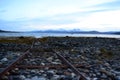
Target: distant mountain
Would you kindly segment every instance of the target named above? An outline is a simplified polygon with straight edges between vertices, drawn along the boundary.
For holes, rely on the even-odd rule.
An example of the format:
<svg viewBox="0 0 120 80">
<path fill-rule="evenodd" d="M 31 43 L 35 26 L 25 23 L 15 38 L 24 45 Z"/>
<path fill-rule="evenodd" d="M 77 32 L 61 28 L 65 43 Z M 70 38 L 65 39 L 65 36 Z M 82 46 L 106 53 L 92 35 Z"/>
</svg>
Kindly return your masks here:
<svg viewBox="0 0 120 80">
<path fill-rule="evenodd" d="M 120 35 L 120 32 L 116 32 L 113 34 L 117 34 Z"/>
<path fill-rule="evenodd" d="M 0 33 L 18 33 L 15 31 L 10 31 L 0 30 Z"/>
<path fill-rule="evenodd" d="M 85 34 L 118 34 L 119 36 L 120 32 L 111 31 L 107 32 L 103 32 L 95 31 L 82 31 L 79 29 L 66 30 L 62 29 L 57 29 L 59 30 L 43 30 L 35 31 L 31 31 L 29 32 L 42 33 L 69 33 L 74 34 L 75 33 L 80 34 L 78 33 Z"/>
<path fill-rule="evenodd" d="M 29 31 L 31 34 L 31 32 L 38 33 L 69 33 L 74 34 L 75 33 L 80 34 L 78 33 L 85 34 L 116 34 L 120 35 L 120 32 L 115 32 L 111 31 L 109 32 L 105 32 L 91 31 L 82 31 L 79 29 L 66 30 L 62 29 L 57 29 L 59 30 L 43 30 L 33 31 Z M 11 31 L 0 30 L 0 33 L 4 33 L 2 32 L 7 33 L 17 33 L 19 32 Z"/>
<path fill-rule="evenodd" d="M 59 29 L 61 30 L 45 30 L 41 31 L 43 30 L 37 31 L 30 31 L 33 32 L 39 33 L 38 32 L 42 33 L 40 32 L 45 33 L 73 33 L 71 34 L 76 33 L 83 33 L 83 34 L 87 33 L 96 34 L 101 32 L 95 31 L 82 31 L 78 29 L 69 30 L 65 30 L 61 29 L 63 30 Z"/>
<path fill-rule="evenodd" d="M 7 32 L 9 31 L 0 30 L 0 32 Z"/>
</svg>

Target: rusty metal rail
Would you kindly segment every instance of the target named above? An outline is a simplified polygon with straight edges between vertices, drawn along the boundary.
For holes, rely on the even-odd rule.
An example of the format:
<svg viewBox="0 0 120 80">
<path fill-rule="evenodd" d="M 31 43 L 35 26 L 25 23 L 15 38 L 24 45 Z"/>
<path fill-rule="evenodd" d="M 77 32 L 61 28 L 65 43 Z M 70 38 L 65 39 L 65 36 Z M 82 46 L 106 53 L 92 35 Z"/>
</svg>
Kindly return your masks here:
<svg viewBox="0 0 120 80">
<path fill-rule="evenodd" d="M 48 64 L 50 65 L 41 65 L 37 66 L 33 65 L 23 65 L 15 66 L 16 68 L 27 69 L 25 68 L 30 69 L 41 69 L 47 67 L 50 69 L 65 68 L 63 69 L 69 68 L 71 67 L 63 64 L 59 65 L 54 65 Z M 75 64 L 73 65 L 77 68 L 84 68 L 89 69 L 91 67 L 89 66 L 85 66 L 81 64 Z"/>
<path fill-rule="evenodd" d="M 25 55 L 29 55 L 28 54 L 33 47 L 33 46 L 35 42 L 35 40 L 34 40 L 31 46 L 24 54 L 19 57 L 13 62 L 5 68 L 0 72 L 0 80 L 4 74 L 5 75 L 8 71 L 9 71 L 16 67 L 19 68 L 23 68 L 23 69 L 27 68 L 31 69 L 36 68 L 43 68 L 47 67 L 52 68 L 71 68 L 75 74 L 79 77 L 79 80 L 87 80 L 87 78 L 81 73 L 79 71 L 76 67 L 83 67 L 81 68 L 86 67 L 80 64 L 75 64 L 73 65 L 61 55 L 58 53 L 52 50 L 51 51 L 55 53 L 56 53 L 56 54 L 60 60 L 65 64 L 63 65 L 53 65 L 39 66 L 33 66 L 21 65 L 17 66 L 16 64 L 27 56 Z"/>
<path fill-rule="evenodd" d="M 62 62 L 63 60 L 63 63 L 70 67 L 77 76 L 79 76 L 79 80 L 87 80 L 87 78 L 81 73 L 80 73 L 78 69 L 67 60 L 61 55 L 58 53 L 54 51 L 52 52 L 55 52 L 58 57 Z"/>
<path fill-rule="evenodd" d="M 33 49 L 34 42 L 34 40 L 31 46 L 24 54 L 19 57 L 13 62 L 2 70 L 1 69 L 0 76 L 0 80 L 1 80 L 2 76 L 6 74 L 9 70 L 13 69 L 17 63 L 23 59 L 29 52 L 31 49 L 32 47 Z"/>
<path fill-rule="evenodd" d="M 13 67 L 14 69 L 14 67 L 17 63 L 19 61 L 23 59 L 29 52 L 30 51 L 26 51 L 25 54 L 24 54 L 17 59 L 13 62 L 0 72 L 0 76 L 1 78 L 4 74 L 5 76 L 5 73 L 12 69 Z"/>
</svg>

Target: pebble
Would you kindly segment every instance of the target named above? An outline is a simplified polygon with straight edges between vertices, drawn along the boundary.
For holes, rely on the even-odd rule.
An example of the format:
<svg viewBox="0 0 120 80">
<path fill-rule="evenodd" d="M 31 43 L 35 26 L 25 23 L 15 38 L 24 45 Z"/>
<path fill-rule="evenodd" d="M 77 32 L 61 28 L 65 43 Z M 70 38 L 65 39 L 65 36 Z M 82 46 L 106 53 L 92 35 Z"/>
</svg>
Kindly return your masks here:
<svg viewBox="0 0 120 80">
<path fill-rule="evenodd" d="M 45 64 L 46 63 L 42 63 L 40 64 L 44 66 Z"/>
<path fill-rule="evenodd" d="M 31 70 L 31 73 L 35 73 L 36 71 L 35 70 Z"/>
<path fill-rule="evenodd" d="M 19 78 L 23 80 L 27 78 L 23 75 L 19 75 L 21 76 Z"/>
<path fill-rule="evenodd" d="M 5 62 L 9 60 L 6 58 L 4 58 L 0 61 Z"/>
<path fill-rule="evenodd" d="M 78 70 L 86 76 L 90 78 L 88 79 L 92 78 L 92 80 L 103 80 L 108 78 L 108 74 L 109 76 L 113 76 L 113 74 L 116 78 L 116 80 L 120 80 L 120 67 L 119 69 L 120 64 L 120 60 L 119 56 L 120 51 L 119 49 L 120 45 L 120 41 L 116 39 L 102 38 L 69 38 L 71 37 L 58 38 L 54 37 L 56 38 L 48 38 L 51 40 L 47 40 L 47 42 L 43 44 L 40 43 L 42 42 L 36 42 L 34 46 L 37 49 L 42 51 L 37 54 L 35 54 L 36 52 L 33 50 L 27 59 L 25 59 L 18 65 L 41 65 L 45 66 L 48 64 L 57 65 L 62 64 L 62 61 L 55 56 L 53 52 L 50 52 L 49 48 L 55 49 L 58 53 L 63 55 L 68 60 L 73 64 L 74 63 L 78 63 L 82 65 L 85 65 L 85 68 L 82 68 L 78 69 Z M 67 69 L 65 70 L 61 69 L 61 70 L 52 69 L 52 70 L 47 67 L 44 69 L 39 69 L 25 70 L 21 71 L 20 69 L 16 69 L 13 71 L 20 71 L 19 75 L 26 80 L 35 80 L 33 79 L 40 80 L 50 80 L 48 79 L 55 80 L 75 80 L 75 79 L 77 80 L 76 77 L 75 73 L 71 70 L 71 71 Z M 4 52 L 3 56 L 0 59 L 0 64 L 2 64 L 4 62 L 8 62 L 11 60 L 9 59 L 13 60 L 17 58 L 13 57 L 14 56 L 19 56 L 22 54 L 18 52 L 13 53 L 12 51 L 6 51 L 7 53 Z M 9 44 L 6 43 L 3 45 L 0 44 L 1 48 L 4 48 L 2 49 L 0 49 L 2 51 L 4 51 L 8 49 L 8 47 L 12 49 L 16 49 L 20 51 L 21 51 L 25 50 L 22 48 L 28 49 L 29 46 L 28 45 L 24 45 L 24 48 L 23 45 Z M 111 51 L 115 55 L 111 58 L 110 59 L 108 54 L 107 56 L 104 52 L 105 55 L 103 57 L 101 50 L 103 47 L 103 52 Z M 87 69 L 86 67 L 90 66 Z M 16 48 L 14 47 L 12 46 L 16 46 Z M 33 51 L 34 55 L 32 53 Z M 27 73 L 27 74 L 25 73 L 26 71 Z M 3 57 L 4 55 L 4 59 Z M 11 56 L 12 58 L 10 58 Z M 10 54 L 12 55 L 9 55 Z"/>
</svg>

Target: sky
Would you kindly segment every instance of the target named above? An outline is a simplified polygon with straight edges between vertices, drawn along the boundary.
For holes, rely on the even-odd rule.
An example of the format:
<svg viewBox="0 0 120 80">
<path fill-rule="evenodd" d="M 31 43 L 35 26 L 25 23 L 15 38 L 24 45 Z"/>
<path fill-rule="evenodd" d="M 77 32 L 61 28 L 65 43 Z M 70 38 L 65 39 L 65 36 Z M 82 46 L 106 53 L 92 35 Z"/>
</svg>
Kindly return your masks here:
<svg viewBox="0 0 120 80">
<path fill-rule="evenodd" d="M 99 31 L 103 32 L 108 31 L 120 31 L 120 0 L 0 0 L 0 28 L 1 30 L 20 31 L 25 31 L 44 30 L 52 30 L 63 29 L 67 30 L 78 29 L 86 31 Z"/>
</svg>

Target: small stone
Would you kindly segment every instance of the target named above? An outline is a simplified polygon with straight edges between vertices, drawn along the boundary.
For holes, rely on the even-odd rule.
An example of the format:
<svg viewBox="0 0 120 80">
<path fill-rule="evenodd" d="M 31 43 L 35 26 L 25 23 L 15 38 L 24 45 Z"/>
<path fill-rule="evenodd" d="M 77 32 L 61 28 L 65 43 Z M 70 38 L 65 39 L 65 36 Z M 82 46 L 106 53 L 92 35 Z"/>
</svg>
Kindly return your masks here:
<svg viewBox="0 0 120 80">
<path fill-rule="evenodd" d="M 19 56 L 22 54 L 18 53 L 15 55 Z"/>
<path fill-rule="evenodd" d="M 32 75 L 27 75 L 27 78 L 30 78 L 31 76 Z"/>
<path fill-rule="evenodd" d="M 63 73 L 63 71 L 59 70 L 61 71 L 57 71 L 56 74 L 58 75 L 62 75 Z"/>
<path fill-rule="evenodd" d="M 104 74 L 100 77 L 103 78 L 104 78 L 104 79 L 108 77 Z"/>
<path fill-rule="evenodd" d="M 55 75 L 50 79 L 53 80 L 59 80 L 60 76 L 59 75 Z"/>
<path fill-rule="evenodd" d="M 111 65 L 108 63 L 103 64 L 108 67 Z"/>
<path fill-rule="evenodd" d="M 43 71 L 45 70 L 40 70 L 41 73 L 45 72 Z"/>
<path fill-rule="evenodd" d="M 98 80 L 98 78 L 94 78 L 91 80 Z"/>
<path fill-rule="evenodd" d="M 97 71 L 96 75 L 99 76 L 102 74 L 98 72 Z"/>
<path fill-rule="evenodd" d="M 53 77 L 54 74 L 50 72 L 45 73 L 47 74 L 47 76 L 49 79 Z"/>
<path fill-rule="evenodd" d="M 21 76 L 19 78 L 23 80 L 27 78 L 23 75 L 19 75 Z"/>
<path fill-rule="evenodd" d="M 118 76 L 117 75 L 116 80 L 120 80 L 120 76 Z"/>
<path fill-rule="evenodd" d="M 89 70 L 85 69 L 87 70 L 84 70 L 85 73 L 89 73 Z"/>
<path fill-rule="evenodd" d="M 6 75 L 10 75 L 9 71 L 8 73 L 7 71 Z"/>
<path fill-rule="evenodd" d="M 74 73 L 71 73 L 72 78 L 76 76 Z"/>
<path fill-rule="evenodd" d="M 72 80 L 72 78 L 73 77 L 67 76 L 62 79 L 64 80 Z"/>
<path fill-rule="evenodd" d="M 48 70 L 49 68 L 50 67 L 45 67 L 45 70 Z"/>
<path fill-rule="evenodd" d="M 96 77 L 96 74 L 93 74 L 93 77 Z"/>
<path fill-rule="evenodd" d="M 50 70 L 46 72 L 53 73 L 54 75 L 54 70 Z"/>
<path fill-rule="evenodd" d="M 8 77 L 7 76 L 3 76 L 2 79 L 3 80 L 8 80 Z"/>
<path fill-rule="evenodd" d="M 44 66 L 45 64 L 46 63 L 42 63 L 40 64 Z"/>
<path fill-rule="evenodd" d="M 107 71 L 103 68 L 102 67 L 101 72 L 102 72 L 107 75 L 110 76 L 114 76 L 112 73 Z"/>
<path fill-rule="evenodd" d="M 57 65 L 58 64 L 62 64 L 58 62 L 50 62 L 53 64 Z"/>
<path fill-rule="evenodd" d="M 60 60 L 58 59 L 56 59 L 55 62 L 60 62 Z"/>
<path fill-rule="evenodd" d="M 18 68 L 13 69 L 16 71 L 17 71 L 20 69 Z"/>
<path fill-rule="evenodd" d="M 52 61 L 53 59 L 54 58 L 50 57 L 46 59 L 49 61 Z"/>
<path fill-rule="evenodd" d="M 33 45 L 37 46 L 41 44 L 40 42 L 37 42 Z"/>
<path fill-rule="evenodd" d="M 120 67 L 117 67 L 115 70 L 120 72 Z"/>
<path fill-rule="evenodd" d="M 32 74 L 33 73 L 37 72 L 35 70 L 31 70 Z"/>
<path fill-rule="evenodd" d="M 6 58 L 4 58 L 0 61 L 5 62 L 9 60 Z"/>
<path fill-rule="evenodd" d="M 71 74 L 71 73 L 66 71 L 65 70 L 64 75 L 70 76 Z"/>
<path fill-rule="evenodd" d="M 46 74 L 42 74 L 42 76 L 46 77 L 48 75 Z"/>
</svg>

